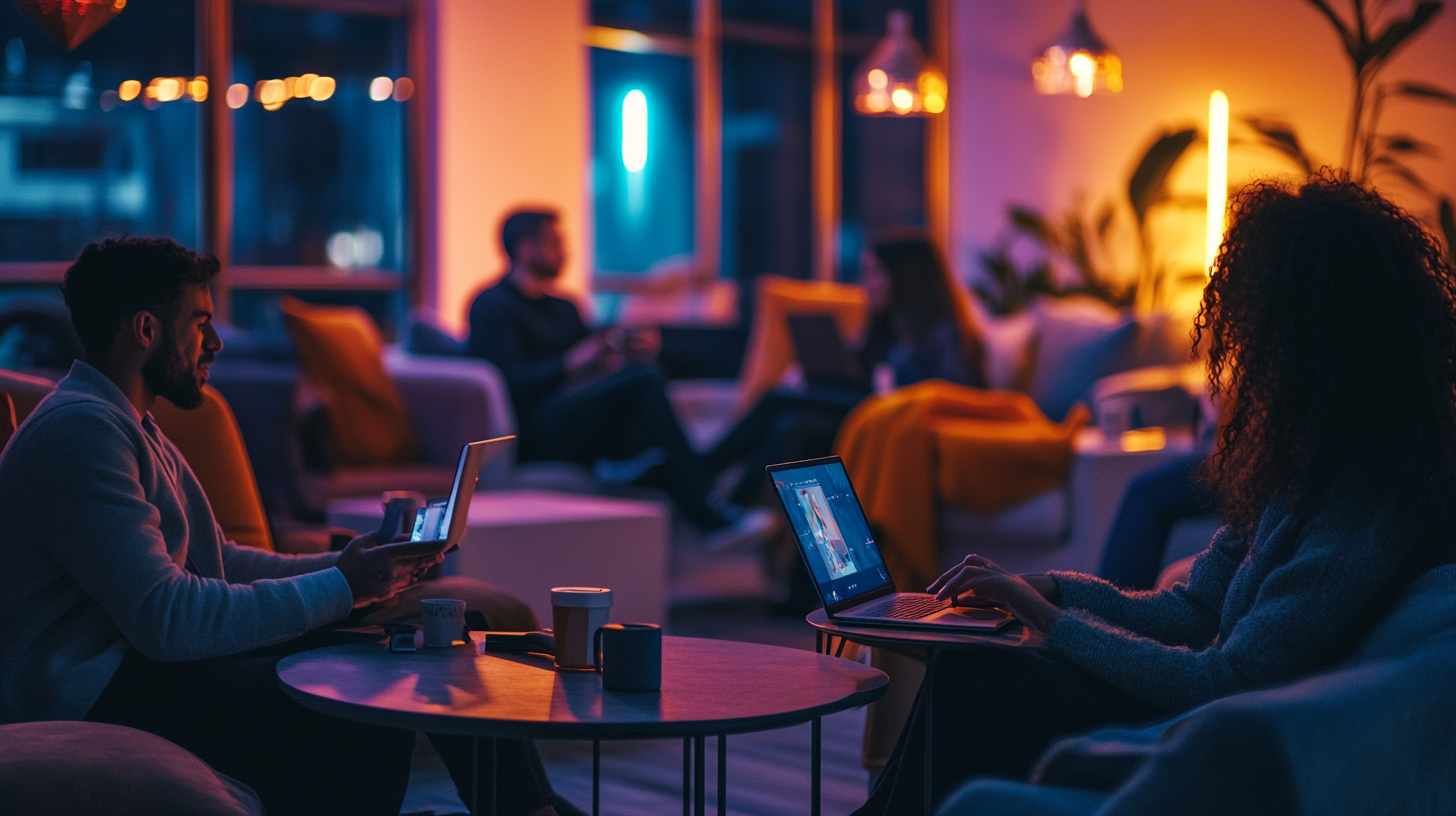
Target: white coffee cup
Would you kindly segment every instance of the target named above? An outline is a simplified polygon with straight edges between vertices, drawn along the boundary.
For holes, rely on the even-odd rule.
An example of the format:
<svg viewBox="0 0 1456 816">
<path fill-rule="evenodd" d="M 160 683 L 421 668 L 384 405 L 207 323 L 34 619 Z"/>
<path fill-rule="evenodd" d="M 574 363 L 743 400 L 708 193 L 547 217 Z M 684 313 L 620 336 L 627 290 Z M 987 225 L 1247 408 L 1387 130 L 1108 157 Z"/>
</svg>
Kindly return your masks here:
<svg viewBox="0 0 1456 816">
<path fill-rule="evenodd" d="M 421 612 L 423 624 L 423 644 L 427 647 L 448 647 L 461 638 L 465 627 L 464 616 L 466 605 L 464 601 L 451 599 L 426 599 L 421 601 Z"/>
<path fill-rule="evenodd" d="M 608 622 L 612 603 L 611 589 L 592 587 L 558 587 L 551 590 L 555 649 L 555 664 L 558 668 L 582 670 L 595 669 L 596 663 L 593 651 L 593 638 L 597 630 Z"/>
</svg>

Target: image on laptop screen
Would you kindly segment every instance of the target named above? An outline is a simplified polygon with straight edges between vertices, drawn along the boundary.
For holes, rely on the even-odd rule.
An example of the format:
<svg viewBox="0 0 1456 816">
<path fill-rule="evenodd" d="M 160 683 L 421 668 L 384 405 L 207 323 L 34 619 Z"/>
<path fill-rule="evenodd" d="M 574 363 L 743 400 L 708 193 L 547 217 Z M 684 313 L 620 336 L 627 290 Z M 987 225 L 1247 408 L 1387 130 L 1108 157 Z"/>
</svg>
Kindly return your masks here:
<svg viewBox="0 0 1456 816">
<path fill-rule="evenodd" d="M 887 585 L 890 581 L 866 520 L 841 462 L 809 464 L 798 468 L 779 470 L 773 473 L 774 485 L 780 494 L 796 535 L 807 556 L 807 561 L 827 603 L 834 603 Z"/>
</svg>

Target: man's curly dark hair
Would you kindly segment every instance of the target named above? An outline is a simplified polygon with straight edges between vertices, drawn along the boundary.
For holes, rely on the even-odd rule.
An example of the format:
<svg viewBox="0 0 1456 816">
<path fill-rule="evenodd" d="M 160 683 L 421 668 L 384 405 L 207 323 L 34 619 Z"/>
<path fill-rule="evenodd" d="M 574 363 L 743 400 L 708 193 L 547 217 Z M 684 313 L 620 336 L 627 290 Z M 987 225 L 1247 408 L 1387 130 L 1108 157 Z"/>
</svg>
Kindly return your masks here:
<svg viewBox="0 0 1456 816">
<path fill-rule="evenodd" d="M 1223 517 L 1237 532 L 1252 534 L 1268 501 L 1281 492 L 1297 512 L 1311 512 L 1336 480 L 1352 479 L 1398 501 L 1437 530 L 1449 530 L 1456 501 L 1456 274 L 1437 241 L 1406 211 L 1338 172 L 1325 169 L 1297 186 L 1271 182 L 1256 182 L 1236 195 L 1228 236 L 1218 255 L 1195 326 L 1195 343 L 1207 341 L 1210 384 L 1227 405 L 1219 445 L 1204 474 L 1220 498 Z"/>
</svg>

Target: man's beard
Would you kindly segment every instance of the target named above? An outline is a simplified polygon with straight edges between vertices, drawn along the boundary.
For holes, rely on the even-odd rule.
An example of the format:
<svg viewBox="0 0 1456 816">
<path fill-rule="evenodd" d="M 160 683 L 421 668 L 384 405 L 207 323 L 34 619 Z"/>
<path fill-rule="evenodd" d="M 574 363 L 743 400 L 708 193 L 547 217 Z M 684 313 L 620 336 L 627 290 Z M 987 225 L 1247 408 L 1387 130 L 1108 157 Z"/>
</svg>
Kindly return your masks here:
<svg viewBox="0 0 1456 816">
<path fill-rule="evenodd" d="M 171 327 L 164 324 L 159 339 L 161 348 L 144 364 L 142 372 L 145 385 L 155 394 L 165 397 L 179 408 L 190 410 L 199 407 L 203 401 L 203 396 L 197 375 L 197 363 L 184 358 L 178 347 Z"/>
<path fill-rule="evenodd" d="M 561 265 L 552 265 L 539 262 L 532 262 L 529 266 L 534 278 L 546 280 L 554 280 L 560 276 L 562 269 Z"/>
</svg>

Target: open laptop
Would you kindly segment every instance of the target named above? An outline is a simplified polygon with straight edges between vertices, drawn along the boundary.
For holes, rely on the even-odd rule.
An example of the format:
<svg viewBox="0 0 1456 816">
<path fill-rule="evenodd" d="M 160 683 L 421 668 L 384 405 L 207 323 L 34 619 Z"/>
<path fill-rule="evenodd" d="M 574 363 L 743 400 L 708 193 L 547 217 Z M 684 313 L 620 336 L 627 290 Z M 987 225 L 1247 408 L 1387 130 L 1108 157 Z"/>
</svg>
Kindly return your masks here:
<svg viewBox="0 0 1456 816">
<path fill-rule="evenodd" d="M 868 386 L 868 378 L 862 370 L 857 357 L 845 342 L 832 315 L 827 313 L 789 314 L 787 320 L 797 360 L 809 385 L 862 389 Z"/>
<path fill-rule="evenodd" d="M 1000 609 L 954 606 L 927 593 L 897 593 L 840 457 L 832 457 L 768 466 L 767 471 L 799 542 L 800 550 L 829 617 L 834 622 L 916 629 L 973 631 L 984 632 L 999 629 L 1014 618 Z"/>
<path fill-rule="evenodd" d="M 430 500 L 425 507 L 416 513 L 410 538 L 411 542 L 445 542 L 444 552 L 448 552 L 458 547 L 467 527 L 469 507 L 474 494 L 481 467 L 487 461 L 507 451 L 514 435 L 469 443 L 462 447 L 449 498 Z"/>
</svg>

